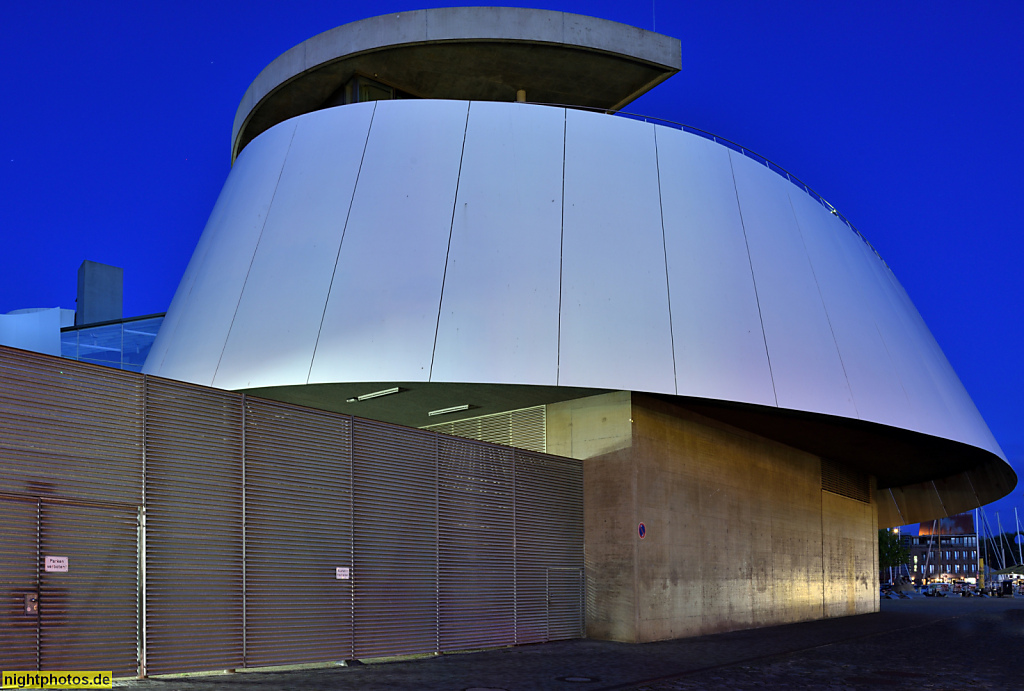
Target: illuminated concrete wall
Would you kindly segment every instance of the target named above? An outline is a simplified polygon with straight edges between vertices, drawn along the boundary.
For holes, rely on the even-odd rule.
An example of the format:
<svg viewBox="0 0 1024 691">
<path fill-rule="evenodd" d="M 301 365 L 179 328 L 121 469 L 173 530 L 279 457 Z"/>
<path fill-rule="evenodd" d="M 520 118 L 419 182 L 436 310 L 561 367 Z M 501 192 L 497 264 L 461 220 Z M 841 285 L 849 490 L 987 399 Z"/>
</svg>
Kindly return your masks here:
<svg viewBox="0 0 1024 691">
<path fill-rule="evenodd" d="M 878 611 L 875 505 L 823 491 L 819 458 L 728 426 L 649 396 L 620 392 L 548 406 L 548 450 L 553 453 L 587 459 L 584 467 L 588 637 L 641 642 L 836 616 Z M 646 525 L 645 538 L 639 538 L 639 523 Z"/>
</svg>

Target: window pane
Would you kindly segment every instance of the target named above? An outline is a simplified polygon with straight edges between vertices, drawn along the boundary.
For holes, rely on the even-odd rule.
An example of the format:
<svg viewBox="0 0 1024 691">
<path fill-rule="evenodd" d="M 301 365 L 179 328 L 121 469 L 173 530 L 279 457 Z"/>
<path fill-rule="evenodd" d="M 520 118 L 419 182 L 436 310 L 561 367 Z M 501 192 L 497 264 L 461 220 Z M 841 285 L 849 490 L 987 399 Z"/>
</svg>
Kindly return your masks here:
<svg viewBox="0 0 1024 691">
<path fill-rule="evenodd" d="M 151 349 L 164 317 L 158 317 L 150 319 L 127 322 L 123 325 L 124 329 L 123 352 L 123 369 L 135 371 L 140 371 Z"/>
<path fill-rule="evenodd" d="M 120 324 L 109 325 L 78 330 L 79 338 L 79 357 L 81 361 L 91 362 L 108 366 L 119 367 L 121 363 L 122 329 Z"/>
</svg>

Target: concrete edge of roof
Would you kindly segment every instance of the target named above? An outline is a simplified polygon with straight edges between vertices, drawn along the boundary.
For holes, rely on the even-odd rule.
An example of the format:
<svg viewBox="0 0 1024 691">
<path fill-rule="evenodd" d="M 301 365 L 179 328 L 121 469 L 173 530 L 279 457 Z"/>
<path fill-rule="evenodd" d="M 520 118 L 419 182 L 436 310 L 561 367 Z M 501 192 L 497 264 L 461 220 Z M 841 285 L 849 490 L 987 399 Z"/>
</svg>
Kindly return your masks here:
<svg viewBox="0 0 1024 691">
<path fill-rule="evenodd" d="M 232 158 L 237 154 L 239 141 L 246 125 L 260 105 L 277 90 L 308 72 L 326 64 L 351 56 L 418 44 L 465 42 L 496 42 L 555 45 L 617 56 L 663 68 L 663 75 L 649 85 L 648 90 L 681 69 L 681 41 L 672 37 L 613 21 L 559 11 L 503 7 L 454 7 L 420 10 L 377 16 L 341 25 L 310 38 L 286 51 L 265 67 L 248 87 L 236 111 L 232 129 Z M 627 103 L 641 93 L 624 94 L 621 103 Z"/>
</svg>

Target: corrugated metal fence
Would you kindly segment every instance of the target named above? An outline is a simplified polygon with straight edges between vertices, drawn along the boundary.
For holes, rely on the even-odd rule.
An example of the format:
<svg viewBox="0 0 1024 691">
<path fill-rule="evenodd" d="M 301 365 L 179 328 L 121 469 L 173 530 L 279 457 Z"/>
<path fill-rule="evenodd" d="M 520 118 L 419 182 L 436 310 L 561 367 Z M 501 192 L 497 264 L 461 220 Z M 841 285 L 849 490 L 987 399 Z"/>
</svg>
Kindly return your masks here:
<svg viewBox="0 0 1024 691">
<path fill-rule="evenodd" d="M 0 669 L 113 669 L 116 675 L 157 674 L 450 651 L 583 636 L 582 468 L 579 461 L 346 416 L 0 347 Z"/>
</svg>

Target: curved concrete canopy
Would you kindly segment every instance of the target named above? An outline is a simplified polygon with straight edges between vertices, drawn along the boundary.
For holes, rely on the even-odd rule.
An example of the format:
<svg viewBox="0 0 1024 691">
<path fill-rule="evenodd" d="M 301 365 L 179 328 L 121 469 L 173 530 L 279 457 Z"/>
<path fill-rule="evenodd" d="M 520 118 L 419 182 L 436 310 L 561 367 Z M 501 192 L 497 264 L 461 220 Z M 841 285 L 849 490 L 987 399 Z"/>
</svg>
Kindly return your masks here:
<svg viewBox="0 0 1024 691">
<path fill-rule="evenodd" d="M 420 98 L 515 101 L 517 89 L 525 89 L 529 101 L 617 110 L 681 69 L 680 40 L 607 20 L 548 10 L 495 7 L 459 7 L 415 11 L 364 19 L 324 32 L 292 48 L 268 65 L 248 88 L 237 111 L 232 134 L 232 160 L 255 136 L 288 118 L 323 108 L 343 85 L 356 74 L 370 77 Z"/>
<path fill-rule="evenodd" d="M 282 122 L 253 141 L 236 161 L 168 312 L 145 369 L 147 373 L 328 408 L 345 409 L 346 398 L 398 385 L 403 394 L 361 404 L 357 414 L 422 426 L 430 409 L 469 403 L 473 408 L 446 421 L 615 389 L 663 395 L 702 414 L 822 456 L 846 462 L 875 476 L 892 501 L 879 507 L 881 525 L 915 522 L 984 504 L 1010 492 L 1017 479 L 970 398 L 895 276 L 861 238 L 801 188 L 746 156 L 686 131 L 566 108 L 490 102 L 398 100 L 328 108 Z"/>
</svg>

